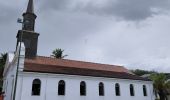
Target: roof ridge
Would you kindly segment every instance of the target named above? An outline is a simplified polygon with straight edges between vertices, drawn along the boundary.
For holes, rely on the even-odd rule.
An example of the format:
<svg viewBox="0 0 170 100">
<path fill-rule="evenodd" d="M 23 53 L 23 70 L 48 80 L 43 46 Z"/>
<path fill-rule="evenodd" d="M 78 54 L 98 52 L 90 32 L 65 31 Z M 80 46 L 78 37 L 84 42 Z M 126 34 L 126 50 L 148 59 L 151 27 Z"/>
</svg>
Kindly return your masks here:
<svg viewBox="0 0 170 100">
<path fill-rule="evenodd" d="M 63 60 L 64 61 L 65 60 L 70 61 L 74 61 L 82 63 L 86 63 L 97 64 L 110 66 L 123 67 L 124 69 L 124 66 L 116 65 L 108 64 L 98 63 L 86 61 L 75 60 L 67 59 L 62 59 L 54 58 L 46 56 L 38 56 L 36 57 L 41 57 L 50 59 L 59 60 Z"/>
</svg>

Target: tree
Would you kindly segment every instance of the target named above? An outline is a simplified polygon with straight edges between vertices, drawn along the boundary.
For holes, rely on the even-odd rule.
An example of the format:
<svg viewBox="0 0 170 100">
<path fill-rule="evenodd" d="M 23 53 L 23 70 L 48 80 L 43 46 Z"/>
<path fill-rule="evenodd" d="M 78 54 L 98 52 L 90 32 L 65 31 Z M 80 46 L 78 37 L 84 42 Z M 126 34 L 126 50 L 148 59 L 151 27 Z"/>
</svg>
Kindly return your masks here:
<svg viewBox="0 0 170 100">
<path fill-rule="evenodd" d="M 3 68 L 6 62 L 7 57 L 7 53 L 1 53 L 0 60 L 0 68 Z"/>
<path fill-rule="evenodd" d="M 167 98 L 167 90 L 170 89 L 170 82 L 168 82 L 166 77 L 165 74 L 161 73 L 157 74 L 152 74 L 150 77 L 154 83 L 153 84 L 156 94 L 157 92 L 160 98 L 160 100 L 166 100 Z"/>
<path fill-rule="evenodd" d="M 0 60 L 0 77 L 2 77 L 3 69 L 4 71 L 4 66 L 6 62 L 7 57 L 7 53 L 1 53 Z"/>
<path fill-rule="evenodd" d="M 154 71 L 140 70 L 142 69 L 134 69 L 136 70 L 132 70 L 130 71 L 136 75 L 141 76 L 147 74 L 149 74 L 158 73 Z"/>
<path fill-rule="evenodd" d="M 51 56 L 55 58 L 62 59 L 67 56 L 69 55 L 63 55 L 64 50 L 58 48 L 54 50 L 53 51 Z"/>
<path fill-rule="evenodd" d="M 2 81 L 3 75 L 4 65 L 5 65 L 7 57 L 7 53 L 1 53 L 0 60 L 0 93 L 2 90 L 3 79 Z"/>
</svg>

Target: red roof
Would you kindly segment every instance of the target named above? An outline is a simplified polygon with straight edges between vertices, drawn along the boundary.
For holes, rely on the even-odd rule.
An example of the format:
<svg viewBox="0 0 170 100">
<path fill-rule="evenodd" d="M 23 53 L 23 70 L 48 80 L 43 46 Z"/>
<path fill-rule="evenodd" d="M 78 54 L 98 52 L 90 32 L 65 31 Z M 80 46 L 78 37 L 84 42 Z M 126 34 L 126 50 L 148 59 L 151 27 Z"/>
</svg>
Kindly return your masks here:
<svg viewBox="0 0 170 100">
<path fill-rule="evenodd" d="M 102 64 L 87 62 L 71 60 L 63 59 L 58 59 L 54 58 L 46 57 L 37 56 L 36 58 L 32 59 L 25 58 L 25 64 L 24 71 L 31 72 L 51 73 L 60 74 L 76 75 L 89 76 L 103 77 L 120 78 L 127 79 L 144 80 L 148 80 L 143 78 L 142 78 L 132 74 L 125 68 L 122 66 L 110 65 L 106 64 Z"/>
</svg>

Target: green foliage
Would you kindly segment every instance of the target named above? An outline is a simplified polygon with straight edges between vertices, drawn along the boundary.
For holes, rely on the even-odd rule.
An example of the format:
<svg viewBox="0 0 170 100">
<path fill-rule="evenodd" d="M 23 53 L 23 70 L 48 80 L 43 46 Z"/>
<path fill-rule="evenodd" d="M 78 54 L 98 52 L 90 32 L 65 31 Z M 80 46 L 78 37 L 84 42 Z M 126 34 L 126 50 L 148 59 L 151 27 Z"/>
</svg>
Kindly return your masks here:
<svg viewBox="0 0 170 100">
<path fill-rule="evenodd" d="M 152 74 L 150 77 L 150 78 L 153 82 L 153 84 L 155 91 L 159 94 L 160 98 L 160 100 L 165 100 L 166 96 L 168 93 L 167 91 L 170 89 L 170 82 L 167 81 L 167 78 L 165 74 L 163 73 L 159 73 L 155 74 Z"/>
<path fill-rule="evenodd" d="M 7 53 L 1 53 L 0 60 L 0 77 L 2 77 L 3 69 L 4 71 L 4 66 L 6 62 L 7 57 Z"/>
<path fill-rule="evenodd" d="M 147 74 L 149 74 L 158 73 L 154 71 L 149 71 L 137 69 L 136 70 L 132 70 L 130 71 L 136 75 L 141 76 Z"/>
<path fill-rule="evenodd" d="M 1 53 L 0 58 L 0 91 L 1 93 L 3 82 L 2 80 L 3 78 L 2 79 L 3 75 L 4 66 L 6 62 L 7 57 L 7 53 Z"/>
<path fill-rule="evenodd" d="M 166 89 L 167 87 L 166 88 L 167 83 L 166 85 L 166 79 L 167 79 L 165 75 L 166 74 L 161 73 L 159 74 L 152 74 L 150 77 L 154 83 L 154 85 L 155 89 L 159 90 L 160 89 Z"/>
<path fill-rule="evenodd" d="M 58 48 L 54 50 L 53 51 L 51 56 L 55 58 L 62 59 L 67 56 L 69 55 L 63 55 L 64 50 Z"/>
<path fill-rule="evenodd" d="M 165 74 L 168 80 L 169 78 L 170 80 L 170 73 L 165 73 Z"/>
<path fill-rule="evenodd" d="M 0 60 L 0 68 L 3 68 L 6 62 L 7 57 L 7 53 L 1 53 Z"/>
</svg>

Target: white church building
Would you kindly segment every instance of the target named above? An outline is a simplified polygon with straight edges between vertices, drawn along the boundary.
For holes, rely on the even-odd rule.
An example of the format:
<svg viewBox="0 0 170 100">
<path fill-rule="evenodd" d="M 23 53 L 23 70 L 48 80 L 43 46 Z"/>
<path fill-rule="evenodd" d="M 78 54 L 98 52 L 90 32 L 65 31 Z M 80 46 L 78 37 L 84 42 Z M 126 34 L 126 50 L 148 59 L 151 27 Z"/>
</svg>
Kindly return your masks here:
<svg viewBox="0 0 170 100">
<path fill-rule="evenodd" d="M 37 49 L 38 39 L 39 33 L 34 32 L 34 28 L 36 16 L 34 12 L 33 0 L 29 0 L 29 1 L 26 13 L 23 14 L 23 26 L 22 30 L 19 30 L 17 36 L 17 41 L 16 52 L 13 54 L 9 52 L 3 75 L 4 85 L 3 83 L 4 100 L 154 100 L 153 86 L 153 82 L 151 80 L 137 76 L 128 71 L 127 69 L 122 66 L 102 64 L 96 63 L 79 61 L 64 59 L 58 59 L 49 57 L 37 56 Z"/>
</svg>

